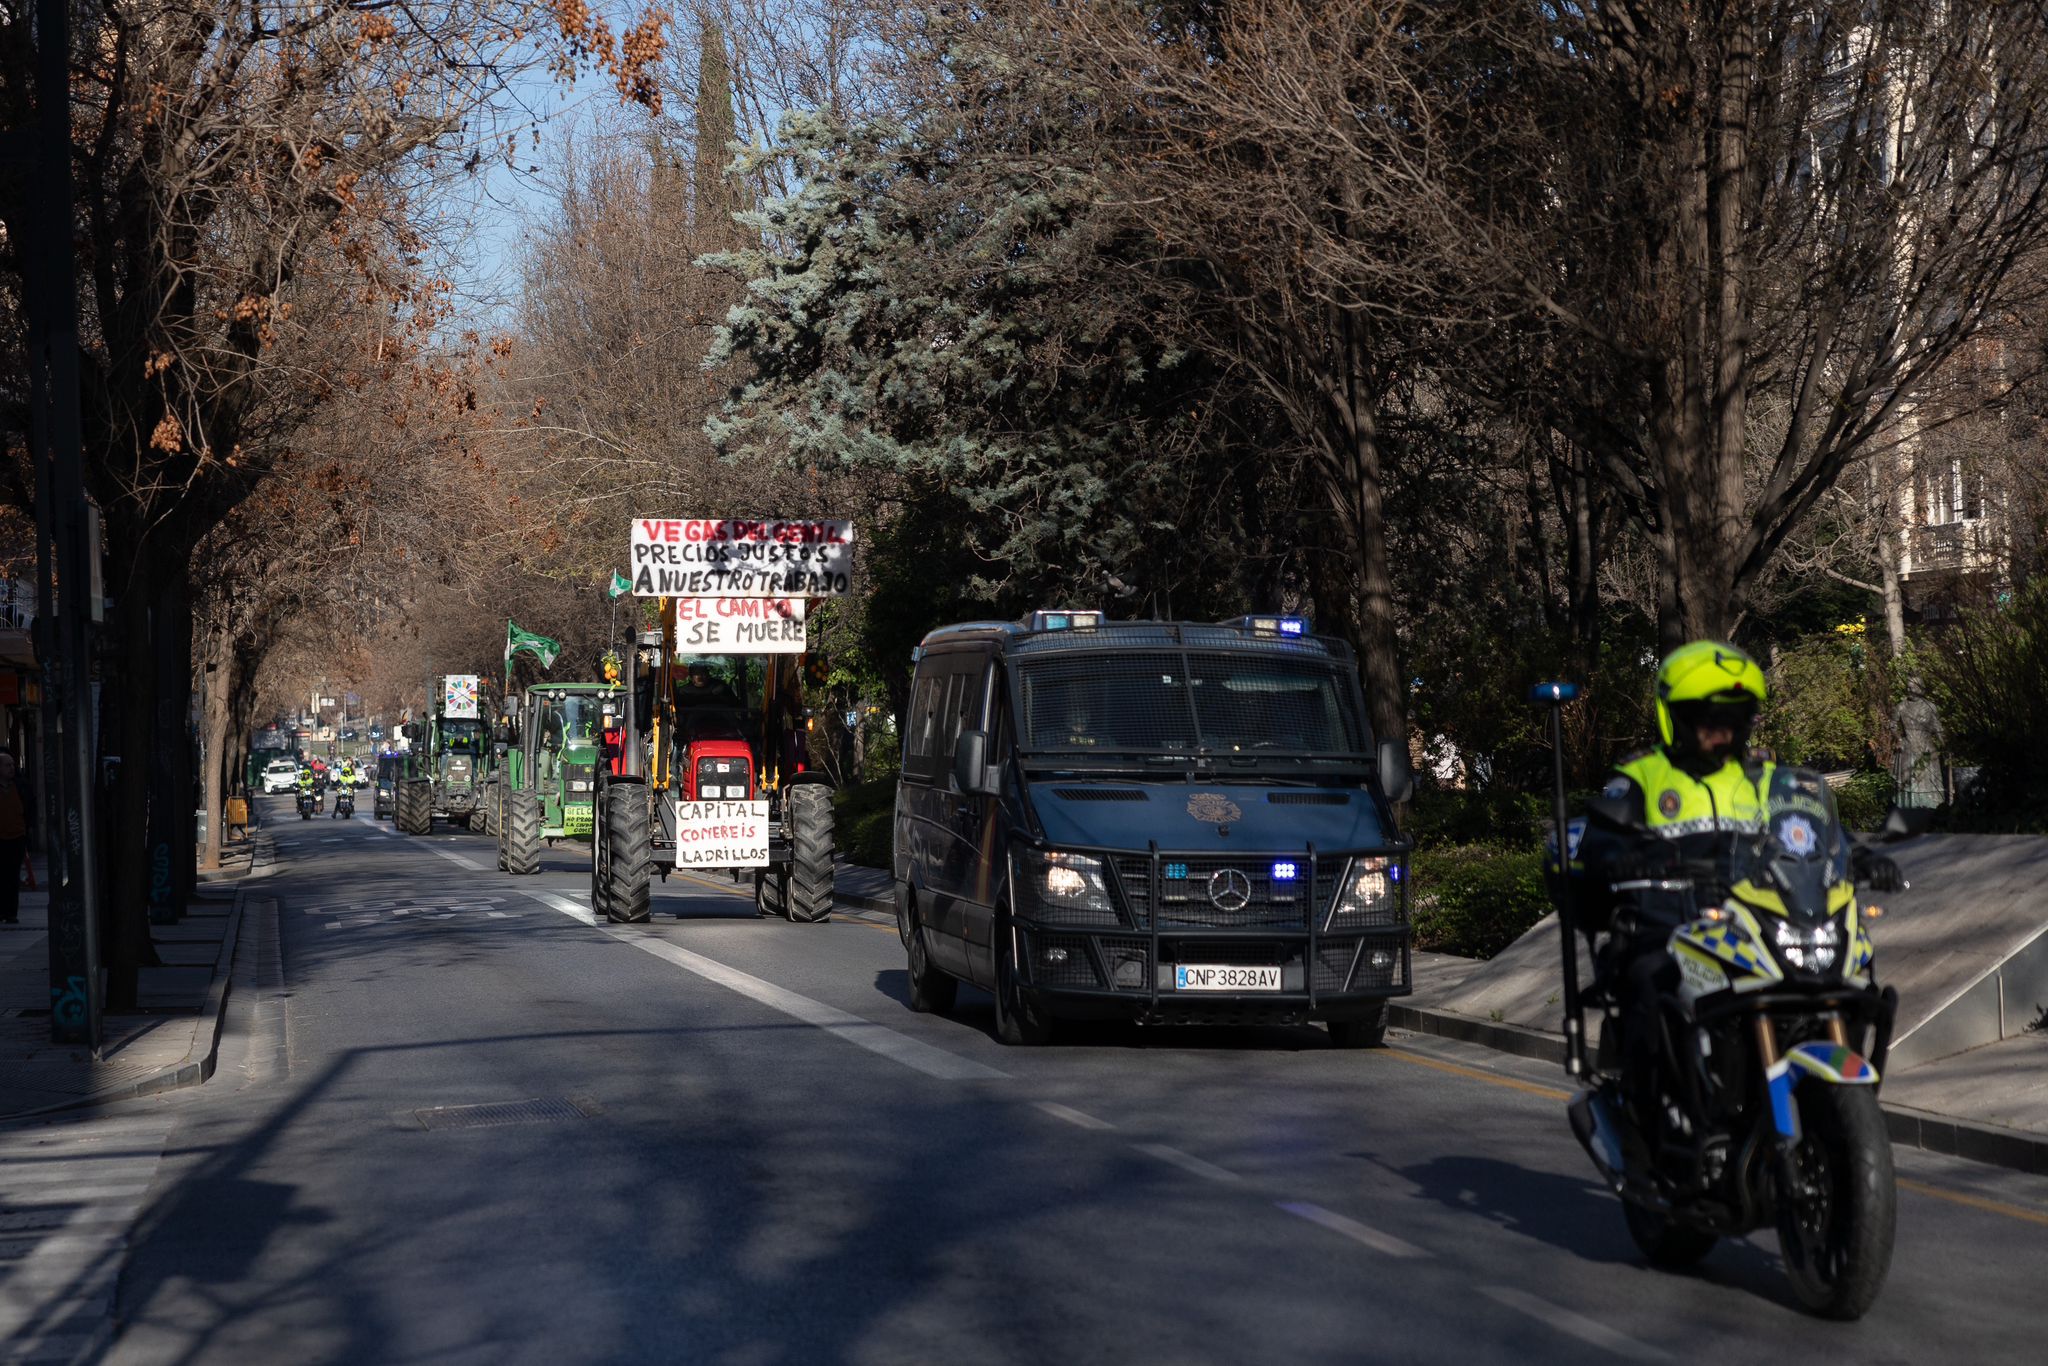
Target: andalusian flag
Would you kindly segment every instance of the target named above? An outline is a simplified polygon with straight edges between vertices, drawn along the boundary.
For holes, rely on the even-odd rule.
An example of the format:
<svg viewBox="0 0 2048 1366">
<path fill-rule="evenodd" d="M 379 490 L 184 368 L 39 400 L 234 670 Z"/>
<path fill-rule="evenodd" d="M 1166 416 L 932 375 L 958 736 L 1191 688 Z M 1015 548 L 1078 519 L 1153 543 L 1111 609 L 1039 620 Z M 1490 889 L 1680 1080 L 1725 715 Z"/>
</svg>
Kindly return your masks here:
<svg viewBox="0 0 2048 1366">
<path fill-rule="evenodd" d="M 607 598 L 615 600 L 631 592 L 631 582 L 624 574 L 615 572 L 607 591 Z"/>
<path fill-rule="evenodd" d="M 539 658 L 543 669 L 551 668 L 562 647 L 559 641 L 518 628 L 508 617 L 508 626 L 505 653 L 505 666 L 509 676 L 510 663 L 513 655 L 521 651 L 532 653 Z"/>
</svg>

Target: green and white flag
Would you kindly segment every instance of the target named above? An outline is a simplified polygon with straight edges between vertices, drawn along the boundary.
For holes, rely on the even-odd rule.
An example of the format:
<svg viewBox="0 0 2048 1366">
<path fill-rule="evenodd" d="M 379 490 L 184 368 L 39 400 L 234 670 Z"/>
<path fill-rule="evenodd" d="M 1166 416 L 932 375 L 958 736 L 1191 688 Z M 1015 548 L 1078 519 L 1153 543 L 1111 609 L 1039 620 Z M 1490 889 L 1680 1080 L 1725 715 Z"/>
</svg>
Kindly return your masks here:
<svg viewBox="0 0 2048 1366">
<path fill-rule="evenodd" d="M 539 658 L 543 669 L 551 668 L 562 648 L 559 641 L 521 629 L 508 619 L 508 626 L 505 653 L 505 663 L 508 675 L 512 656 L 522 650 L 531 653 Z"/>
<path fill-rule="evenodd" d="M 615 572 L 607 591 L 607 595 L 609 599 L 615 600 L 631 592 L 631 581 L 623 574 Z"/>
</svg>

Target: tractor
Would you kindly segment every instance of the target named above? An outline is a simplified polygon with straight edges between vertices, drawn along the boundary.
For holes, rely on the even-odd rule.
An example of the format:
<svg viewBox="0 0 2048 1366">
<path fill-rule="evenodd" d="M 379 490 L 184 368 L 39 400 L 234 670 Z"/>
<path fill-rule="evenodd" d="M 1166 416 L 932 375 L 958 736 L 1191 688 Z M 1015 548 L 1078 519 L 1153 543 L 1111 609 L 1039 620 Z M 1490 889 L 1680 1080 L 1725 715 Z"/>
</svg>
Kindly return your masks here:
<svg viewBox="0 0 2048 1366">
<path fill-rule="evenodd" d="M 641 632 L 625 668 L 630 701 L 604 742 L 597 780 L 591 880 L 593 912 L 624 923 L 649 919 L 652 876 L 672 871 L 752 873 L 758 912 L 808 924 L 828 918 L 833 890 L 834 811 L 831 781 L 807 764 L 807 718 L 802 704 L 803 656 L 799 653 L 694 653 L 702 633 L 677 627 L 708 599 L 659 597 L 659 628 Z"/>
<path fill-rule="evenodd" d="M 406 775 L 398 784 L 394 823 L 400 832 L 416 835 L 430 835 L 436 817 L 465 824 L 472 832 L 486 829 L 485 786 L 494 767 L 491 737 L 482 716 L 477 675 L 447 675 L 428 694 L 433 699 L 428 716 L 408 724 L 404 730 L 410 742 Z"/>
<path fill-rule="evenodd" d="M 605 734 L 616 730 L 624 710 L 625 692 L 618 684 L 590 683 L 537 684 L 528 690 L 512 718 L 505 760 L 490 789 L 499 869 L 517 875 L 538 873 L 541 848 L 560 838 L 587 839 L 592 834 L 596 776 Z"/>
</svg>

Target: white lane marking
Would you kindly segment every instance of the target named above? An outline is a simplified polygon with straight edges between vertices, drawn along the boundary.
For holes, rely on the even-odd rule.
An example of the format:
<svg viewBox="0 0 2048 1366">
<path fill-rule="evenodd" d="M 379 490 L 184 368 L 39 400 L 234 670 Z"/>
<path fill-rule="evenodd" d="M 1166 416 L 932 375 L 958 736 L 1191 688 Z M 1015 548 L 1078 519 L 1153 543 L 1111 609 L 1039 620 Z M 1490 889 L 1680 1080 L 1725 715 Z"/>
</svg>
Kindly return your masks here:
<svg viewBox="0 0 2048 1366">
<path fill-rule="evenodd" d="M 1426 1258 L 1432 1255 L 1425 1250 L 1345 1216 L 1310 1202 L 1277 1201 L 1278 1208 L 1330 1230 L 1389 1256 L 1405 1258 Z"/>
<path fill-rule="evenodd" d="M 1480 1292 L 1500 1304 L 1532 1317 L 1562 1333 L 1627 1358 L 1645 1361 L 1669 1360 L 1669 1354 L 1584 1316 L 1512 1287 L 1482 1286 Z"/>
<path fill-rule="evenodd" d="M 1052 1101 L 1039 1101 L 1034 1103 L 1038 1109 L 1050 1116 L 1084 1129 L 1097 1130 L 1109 1130 L 1116 1127 L 1109 1122 L 1070 1107 Z"/>
<path fill-rule="evenodd" d="M 490 918 L 508 918 L 508 912 L 492 910 L 485 913 Z"/>
<path fill-rule="evenodd" d="M 1134 1150 L 1164 1162 L 1190 1174 L 1221 1182 L 1236 1182 L 1241 1179 L 1238 1175 L 1171 1146 L 1162 1144 L 1133 1144 Z"/>
<path fill-rule="evenodd" d="M 596 925 L 600 923 L 598 919 L 587 907 L 566 896 L 555 893 L 535 891 L 523 893 L 529 899 L 587 925 Z"/>
<path fill-rule="evenodd" d="M 1008 1074 L 941 1049 L 686 950 L 651 935 L 607 930 L 609 935 L 726 988 L 926 1075 L 943 1080 L 986 1080 L 1006 1078 Z"/>
<path fill-rule="evenodd" d="M 473 860 L 461 854 L 429 845 L 427 851 L 450 861 L 470 870 L 480 872 L 486 871 L 484 865 Z"/>
</svg>

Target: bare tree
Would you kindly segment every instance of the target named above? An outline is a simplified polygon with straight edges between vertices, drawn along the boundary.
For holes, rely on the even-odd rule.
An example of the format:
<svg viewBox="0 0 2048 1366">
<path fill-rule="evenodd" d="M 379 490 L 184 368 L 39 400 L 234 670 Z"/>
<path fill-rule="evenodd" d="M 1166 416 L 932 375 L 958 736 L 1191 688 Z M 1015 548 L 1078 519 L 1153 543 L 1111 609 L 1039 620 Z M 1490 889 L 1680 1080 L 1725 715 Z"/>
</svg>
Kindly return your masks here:
<svg viewBox="0 0 2048 1366">
<path fill-rule="evenodd" d="M 2048 16 L 2036 5 L 1930 5 L 1917 0 L 1758 0 L 1697 7 L 1626 0 L 1566 10 L 1550 68 L 1558 127 L 1546 204 L 1554 245 L 1530 292 L 1560 326 L 1553 363 L 1534 375 L 1561 427 L 1591 448 L 1657 550 L 1660 619 L 1664 642 L 1729 632 L 1780 550 L 1855 460 L 1890 440 L 1902 412 L 1976 336 L 2043 300 L 2036 260 L 2048 235 Z M 1775 403 L 1768 446 L 1756 441 L 1764 401 Z"/>
<path fill-rule="evenodd" d="M 1156 247 L 1144 268 L 1179 283 L 1207 319 L 1201 342 L 1252 375 L 1306 447 L 1329 552 L 1309 560 L 1318 603 L 1357 644 L 1374 723 L 1382 734 L 1403 734 L 1405 696 L 1384 505 L 1389 473 L 1382 421 L 1460 336 L 1511 310 L 1524 247 L 1511 224 L 1532 196 L 1544 133 L 1510 87 L 1542 39 L 1517 8 L 1477 2 L 1394 8 L 1357 0 L 1261 0 L 1241 6 L 1188 6 L 1179 23 L 1156 22 L 1152 7 L 1097 6 L 1049 19 L 1022 8 L 1014 22 L 1030 41 L 1060 46 L 1080 76 L 1077 105 L 1092 91 L 1127 211 Z"/>
</svg>

